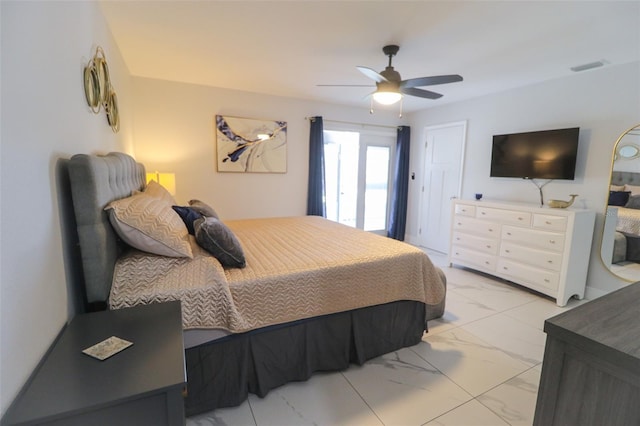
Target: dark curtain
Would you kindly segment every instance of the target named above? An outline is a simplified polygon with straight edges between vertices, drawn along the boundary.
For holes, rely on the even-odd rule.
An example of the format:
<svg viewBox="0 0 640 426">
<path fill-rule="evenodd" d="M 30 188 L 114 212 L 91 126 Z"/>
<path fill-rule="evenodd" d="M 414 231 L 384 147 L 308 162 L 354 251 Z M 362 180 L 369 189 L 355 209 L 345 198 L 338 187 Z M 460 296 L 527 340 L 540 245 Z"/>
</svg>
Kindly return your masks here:
<svg viewBox="0 0 640 426">
<path fill-rule="evenodd" d="M 309 158 L 308 196 L 307 203 L 307 215 L 313 215 L 326 217 L 325 198 L 325 169 L 324 152 L 323 129 L 323 118 L 318 116 L 310 118 Z"/>
<path fill-rule="evenodd" d="M 393 191 L 391 195 L 391 210 L 388 237 L 403 241 L 405 233 L 406 225 L 409 176 L 410 126 L 399 126 L 397 129 L 397 136 L 396 155 L 394 173 Z"/>
</svg>

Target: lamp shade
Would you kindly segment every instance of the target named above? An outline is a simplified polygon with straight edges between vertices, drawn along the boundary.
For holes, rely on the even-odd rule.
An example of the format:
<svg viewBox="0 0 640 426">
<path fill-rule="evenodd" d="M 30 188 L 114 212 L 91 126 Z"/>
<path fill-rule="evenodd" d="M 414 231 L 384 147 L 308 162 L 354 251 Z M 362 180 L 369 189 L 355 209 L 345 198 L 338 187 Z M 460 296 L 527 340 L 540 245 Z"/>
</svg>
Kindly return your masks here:
<svg viewBox="0 0 640 426">
<path fill-rule="evenodd" d="M 397 102 L 402 98 L 402 94 L 397 91 L 383 91 L 377 90 L 373 95 L 374 100 L 380 104 L 387 105 L 391 105 Z"/>
<path fill-rule="evenodd" d="M 155 172 L 151 173 L 146 173 L 147 183 L 151 181 L 155 181 L 162 186 L 173 196 L 175 196 L 176 190 L 176 186 L 175 173 L 164 173 Z"/>
</svg>

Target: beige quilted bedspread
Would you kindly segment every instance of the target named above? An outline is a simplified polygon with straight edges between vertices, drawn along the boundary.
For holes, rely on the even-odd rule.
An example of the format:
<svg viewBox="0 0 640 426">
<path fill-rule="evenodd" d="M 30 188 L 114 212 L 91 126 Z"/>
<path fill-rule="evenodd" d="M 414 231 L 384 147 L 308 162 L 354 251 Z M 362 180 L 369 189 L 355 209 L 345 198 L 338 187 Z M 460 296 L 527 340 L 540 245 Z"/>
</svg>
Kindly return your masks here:
<svg viewBox="0 0 640 426">
<path fill-rule="evenodd" d="M 248 267 L 241 269 L 223 269 L 219 263 L 192 240 L 194 259 L 169 258 L 132 251 L 123 256 L 116 266 L 110 300 L 111 308 L 121 308 L 139 304 L 181 299 L 184 329 L 220 328 L 233 332 L 241 332 L 269 325 L 401 300 L 414 300 L 436 305 L 444 298 L 444 285 L 428 257 L 419 249 L 398 241 L 364 232 L 314 216 L 247 220 L 225 222 L 234 232 L 242 244 Z"/>
<path fill-rule="evenodd" d="M 621 207 L 618 207 L 618 220 L 616 230 L 632 236 L 640 236 L 640 210 Z"/>
</svg>

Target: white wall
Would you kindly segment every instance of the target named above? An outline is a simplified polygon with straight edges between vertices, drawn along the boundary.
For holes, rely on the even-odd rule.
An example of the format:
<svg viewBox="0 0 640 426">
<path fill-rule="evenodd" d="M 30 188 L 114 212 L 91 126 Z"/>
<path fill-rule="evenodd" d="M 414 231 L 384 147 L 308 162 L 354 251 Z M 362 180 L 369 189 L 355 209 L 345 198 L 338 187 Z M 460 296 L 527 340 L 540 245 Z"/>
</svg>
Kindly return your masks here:
<svg viewBox="0 0 640 426">
<path fill-rule="evenodd" d="M 67 292 L 65 262 L 63 258 L 61 228 L 56 181 L 56 161 L 76 153 L 108 152 L 114 150 L 132 152 L 129 75 L 96 2 L 24 2 L 2 1 L 0 5 L 1 23 L 1 162 L 0 177 L 1 187 L 0 312 L 1 318 L 0 353 L 0 407 L 3 414 L 35 366 L 73 312 Z M 96 116 L 88 110 L 83 91 L 83 68 L 98 44 L 104 48 L 110 69 L 112 82 L 119 96 L 122 130 L 116 136 L 107 124 L 104 112 Z"/>
<path fill-rule="evenodd" d="M 305 117 L 320 115 L 326 120 L 338 120 L 396 126 L 399 122 L 396 109 L 377 110 L 374 115 L 369 114 L 368 104 L 364 102 L 362 108 L 352 108 L 295 99 L 143 78 L 133 78 L 135 101 L 134 136 L 136 156 L 151 171 L 176 172 L 176 200 L 182 205 L 192 198 L 198 198 L 212 205 L 223 219 L 306 215 L 309 123 Z M 217 173 L 214 120 L 216 114 L 258 119 L 281 120 L 288 122 L 287 143 L 287 174 L 231 173 Z"/>
<path fill-rule="evenodd" d="M 472 198 L 476 192 L 483 193 L 485 198 L 537 203 L 539 199 L 538 189 L 529 181 L 489 177 L 492 135 L 505 133 L 579 126 L 581 128 L 575 181 L 554 181 L 544 187 L 545 199 L 568 199 L 568 193 L 580 194 L 576 205 L 597 211 L 597 217 L 589 272 L 588 285 L 593 292 L 613 290 L 625 284 L 604 269 L 599 254 L 613 147 L 620 133 L 640 121 L 640 66 L 636 64 L 612 66 L 501 93 L 435 108 L 412 114 L 409 118 L 412 129 L 412 170 L 416 171 L 416 181 L 410 181 L 409 212 L 407 226 L 407 240 L 417 240 L 418 218 L 425 134 L 423 129 L 427 126 L 467 120 L 467 136 L 464 173 L 462 183 L 462 198 Z"/>
</svg>

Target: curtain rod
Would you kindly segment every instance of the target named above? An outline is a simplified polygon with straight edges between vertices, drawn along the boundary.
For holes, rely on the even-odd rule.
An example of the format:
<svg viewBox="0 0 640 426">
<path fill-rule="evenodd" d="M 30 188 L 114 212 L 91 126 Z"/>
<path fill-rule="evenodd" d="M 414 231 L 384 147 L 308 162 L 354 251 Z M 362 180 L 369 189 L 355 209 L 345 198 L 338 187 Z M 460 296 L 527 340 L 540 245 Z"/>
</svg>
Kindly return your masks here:
<svg viewBox="0 0 640 426">
<path fill-rule="evenodd" d="M 349 124 L 361 126 L 381 127 L 382 128 L 397 129 L 401 127 L 402 126 L 394 126 L 384 125 L 370 124 L 353 122 L 347 121 L 336 120 L 326 119 L 322 119 L 326 122 L 330 122 L 344 124 Z M 305 117 L 305 119 L 310 120 L 311 120 L 315 117 Z"/>
</svg>

